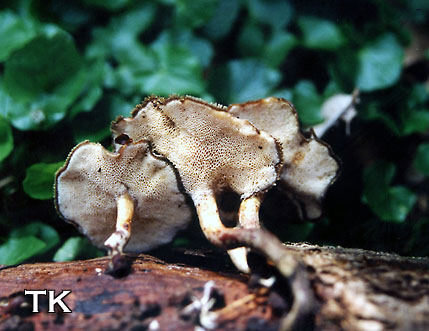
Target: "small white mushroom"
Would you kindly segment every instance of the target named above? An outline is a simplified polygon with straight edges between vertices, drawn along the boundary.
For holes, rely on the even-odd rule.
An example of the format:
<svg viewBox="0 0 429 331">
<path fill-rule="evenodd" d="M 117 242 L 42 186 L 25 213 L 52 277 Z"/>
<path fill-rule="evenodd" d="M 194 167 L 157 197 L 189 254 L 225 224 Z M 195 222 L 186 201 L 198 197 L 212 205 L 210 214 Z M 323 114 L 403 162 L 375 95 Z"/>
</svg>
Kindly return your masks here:
<svg viewBox="0 0 429 331">
<path fill-rule="evenodd" d="M 259 227 L 258 213 L 259 205 L 259 193 L 269 189 L 277 180 L 281 158 L 278 145 L 273 137 L 249 123 L 249 121 L 237 118 L 228 113 L 224 107 L 207 103 L 201 100 L 190 97 L 171 97 L 167 99 L 152 97 L 147 99 L 133 111 L 133 118 L 120 118 L 111 126 L 116 141 L 125 137 L 134 141 L 144 139 L 151 141 L 153 150 L 167 158 L 177 170 L 184 187 L 193 199 L 202 229 L 206 236 L 212 243 L 220 245 L 219 236 L 225 228 L 220 219 L 215 197 L 220 192 L 225 189 L 238 193 L 242 200 L 239 219 L 242 226 L 248 228 Z M 233 254 L 237 267 L 244 271 L 248 271 L 245 255 L 245 251 L 242 249 Z"/>
<path fill-rule="evenodd" d="M 343 120 L 346 125 L 346 134 L 349 135 L 350 133 L 350 124 L 353 119 L 357 114 L 356 108 L 355 107 L 358 102 L 359 91 L 355 90 L 352 94 L 337 94 L 332 96 L 323 102 L 321 109 L 321 114 L 323 118 L 323 122 L 313 127 L 314 132 L 318 137 L 322 137 L 333 125 L 337 123 L 339 119 Z"/>
<path fill-rule="evenodd" d="M 70 154 L 63 168 L 59 170 L 56 177 L 55 194 L 56 207 L 64 219 L 74 224 L 99 248 L 107 247 L 112 255 L 125 251 L 138 253 L 169 242 L 177 231 L 186 227 L 191 218 L 191 212 L 185 201 L 185 197 L 179 190 L 174 169 L 166 162 L 152 155 L 149 150 L 147 142 L 143 141 L 122 146 L 116 153 L 109 152 L 101 145 L 86 141 L 76 146 Z"/>
<path fill-rule="evenodd" d="M 283 156 L 283 167 L 280 180 L 289 195 L 298 202 L 298 206 L 304 205 L 303 211 L 306 217 L 312 219 L 320 217 L 322 212 L 321 201 L 327 189 L 337 176 L 339 166 L 328 145 L 317 139 L 313 132 L 310 138 L 304 137 L 300 130 L 297 113 L 291 104 L 286 100 L 273 97 L 241 104 L 233 104 L 228 108 L 228 112 L 236 117 L 248 120 L 259 129 L 268 132 L 280 143 Z"/>
</svg>

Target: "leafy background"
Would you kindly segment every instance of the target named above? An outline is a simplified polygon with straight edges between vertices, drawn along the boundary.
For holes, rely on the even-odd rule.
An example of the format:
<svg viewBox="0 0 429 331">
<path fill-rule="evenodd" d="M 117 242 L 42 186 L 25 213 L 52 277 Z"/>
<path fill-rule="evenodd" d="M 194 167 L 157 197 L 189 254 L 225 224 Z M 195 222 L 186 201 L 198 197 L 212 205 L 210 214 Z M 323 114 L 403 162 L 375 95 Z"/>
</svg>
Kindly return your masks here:
<svg viewBox="0 0 429 331">
<path fill-rule="evenodd" d="M 324 137 L 342 161 L 342 175 L 326 196 L 324 217 L 315 223 L 299 222 L 292 204 L 273 190 L 266 200 L 261 216 L 267 227 L 286 241 L 304 240 L 309 242 L 396 252 L 401 254 L 423 256 L 429 254 L 429 120 L 428 85 L 429 61 L 428 43 L 429 2 L 422 0 L 363 0 L 356 4 L 352 1 L 244 0 L 179 0 L 133 1 L 126 0 L 32 1 L 1 1 L 0 8 L 0 176 L 1 205 L 0 220 L 0 264 L 14 264 L 24 261 L 67 260 L 97 256 L 103 253 L 93 247 L 70 225 L 59 219 L 53 207 L 52 188 L 54 174 L 74 145 L 86 138 L 110 146 L 109 122 L 119 115 L 126 115 L 147 95 L 191 94 L 207 100 L 227 104 L 273 95 L 290 99 L 297 107 L 303 126 L 309 127 L 322 121 L 320 106 L 329 97 L 338 93 L 350 93 L 357 87 L 361 92 L 357 118 L 352 123 L 350 135 L 346 135 L 344 124 L 340 123 L 329 130 Z M 178 246 L 210 246 L 195 227 L 181 234 L 172 245 Z"/>
</svg>

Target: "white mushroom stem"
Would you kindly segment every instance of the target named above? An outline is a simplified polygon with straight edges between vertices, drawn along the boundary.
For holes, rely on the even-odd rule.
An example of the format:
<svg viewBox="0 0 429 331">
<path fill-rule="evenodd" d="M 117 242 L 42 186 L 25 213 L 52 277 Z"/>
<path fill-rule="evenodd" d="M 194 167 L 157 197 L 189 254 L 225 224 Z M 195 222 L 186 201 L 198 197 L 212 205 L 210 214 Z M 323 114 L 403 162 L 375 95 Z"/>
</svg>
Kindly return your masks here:
<svg viewBox="0 0 429 331">
<path fill-rule="evenodd" d="M 211 192 L 203 195 L 196 205 L 196 208 L 201 227 L 206 237 L 215 245 L 222 246 L 222 244 L 219 239 L 221 234 L 228 230 L 223 224 L 220 219 L 215 197 L 213 193 Z M 239 213 L 239 222 L 242 227 L 247 229 L 260 228 L 258 213 L 261 201 L 258 196 L 253 196 L 242 201 Z M 228 252 L 233 263 L 241 272 L 249 273 L 250 269 L 247 262 L 247 250 L 244 246 L 229 250 Z"/>
<path fill-rule="evenodd" d="M 251 229 L 260 229 L 259 215 L 259 211 L 261 203 L 261 198 L 259 195 L 255 195 L 243 200 L 240 205 L 239 212 L 239 223 L 242 228 Z M 244 247 L 239 247 L 234 249 L 228 250 L 228 253 L 232 261 L 237 268 L 241 271 L 245 273 L 250 273 L 250 269 L 247 262 L 247 254 L 248 248 Z"/>
<path fill-rule="evenodd" d="M 247 253 L 248 249 L 245 247 L 240 247 L 228 250 L 228 253 L 233 264 L 242 272 L 246 273 L 250 273 L 250 269 L 247 262 Z"/>
<path fill-rule="evenodd" d="M 134 212 L 134 201 L 128 193 L 124 193 L 126 194 L 121 195 L 116 202 L 117 206 L 117 210 L 116 231 L 106 240 L 104 244 L 108 249 L 111 256 L 118 254 L 121 254 L 130 237 L 131 233 L 131 223 Z"/>
<path fill-rule="evenodd" d="M 221 221 L 214 194 L 212 192 L 204 193 L 200 199 L 194 199 L 197 212 L 201 228 L 205 235 L 208 240 L 217 246 L 221 246 L 222 244 L 219 239 L 221 232 L 226 229 Z"/>
<path fill-rule="evenodd" d="M 240 205 L 239 212 L 239 222 L 242 227 L 247 229 L 260 228 L 259 215 L 259 211 L 262 199 L 260 195 L 255 195 L 243 200 Z"/>
</svg>

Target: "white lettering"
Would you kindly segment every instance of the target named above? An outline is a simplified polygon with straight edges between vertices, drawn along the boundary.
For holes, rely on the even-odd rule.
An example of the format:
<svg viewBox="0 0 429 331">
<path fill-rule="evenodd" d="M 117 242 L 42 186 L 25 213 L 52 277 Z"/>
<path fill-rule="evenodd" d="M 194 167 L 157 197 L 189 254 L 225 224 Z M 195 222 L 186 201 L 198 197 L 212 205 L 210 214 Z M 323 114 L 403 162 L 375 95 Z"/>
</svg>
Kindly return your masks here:
<svg viewBox="0 0 429 331">
<path fill-rule="evenodd" d="M 41 293 L 41 295 L 46 295 L 47 290 L 24 290 L 24 295 L 33 295 L 33 308 L 32 312 L 39 312 L 38 301 L 38 297 Z"/>
<path fill-rule="evenodd" d="M 69 308 L 62 300 L 64 298 L 71 292 L 67 290 L 63 291 L 55 298 L 55 294 L 54 290 L 49 290 L 49 308 L 48 312 L 50 313 L 54 313 L 55 312 L 54 308 L 55 304 L 57 304 L 61 307 L 62 311 L 66 313 L 70 313 L 72 312 Z"/>
</svg>

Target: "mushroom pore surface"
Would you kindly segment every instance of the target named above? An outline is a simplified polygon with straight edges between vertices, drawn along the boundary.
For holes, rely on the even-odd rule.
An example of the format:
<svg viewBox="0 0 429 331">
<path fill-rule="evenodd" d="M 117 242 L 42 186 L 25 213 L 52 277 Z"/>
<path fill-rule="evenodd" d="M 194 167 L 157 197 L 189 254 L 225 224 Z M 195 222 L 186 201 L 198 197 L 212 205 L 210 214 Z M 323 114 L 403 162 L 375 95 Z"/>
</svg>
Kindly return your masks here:
<svg viewBox="0 0 429 331">
<path fill-rule="evenodd" d="M 267 132 L 277 139 L 281 146 L 283 155 L 283 167 L 280 180 L 290 195 L 304 204 L 305 213 L 308 218 L 319 218 L 322 212 L 320 202 L 329 186 L 335 179 L 339 170 L 339 166 L 329 146 L 317 139 L 314 135 L 310 138 L 305 138 L 301 132 L 296 111 L 287 100 L 272 97 L 240 104 L 233 104 L 228 108 L 228 112 L 236 117 L 248 120 L 259 129 Z"/>
<path fill-rule="evenodd" d="M 80 231 L 84 234 L 99 248 L 104 248 L 104 241 L 115 231 L 117 207 L 116 202 L 118 198 L 127 192 L 132 198 L 134 202 L 134 212 L 131 237 L 124 251 L 129 252 L 141 252 L 171 241 L 177 231 L 184 228 L 191 219 L 191 212 L 185 201 L 185 196 L 178 190 L 176 175 L 172 167 L 166 162 L 155 157 L 150 153 L 147 142 L 142 141 L 122 146 L 117 153 L 111 153 L 99 144 L 84 142 L 75 147 L 70 154 L 63 168 L 57 173 L 55 189 L 56 195 L 55 199 L 57 209 L 63 218 L 79 227 Z"/>
<path fill-rule="evenodd" d="M 270 188 L 278 178 L 278 166 L 281 162 L 281 153 L 275 140 L 267 133 L 259 130 L 246 120 L 238 119 L 226 112 L 223 107 L 207 103 L 201 100 L 190 97 L 171 97 L 167 99 L 153 97 L 148 99 L 134 110 L 132 118 L 120 118 L 111 126 L 115 136 L 126 135 L 134 141 L 144 139 L 151 141 L 153 149 L 167 158 L 179 172 L 183 185 L 196 204 L 207 196 L 224 188 L 228 188 L 240 194 L 242 198 L 246 198 L 256 193 Z"/>
</svg>

